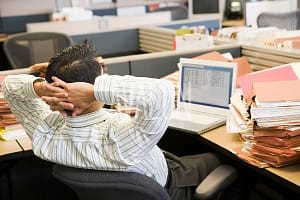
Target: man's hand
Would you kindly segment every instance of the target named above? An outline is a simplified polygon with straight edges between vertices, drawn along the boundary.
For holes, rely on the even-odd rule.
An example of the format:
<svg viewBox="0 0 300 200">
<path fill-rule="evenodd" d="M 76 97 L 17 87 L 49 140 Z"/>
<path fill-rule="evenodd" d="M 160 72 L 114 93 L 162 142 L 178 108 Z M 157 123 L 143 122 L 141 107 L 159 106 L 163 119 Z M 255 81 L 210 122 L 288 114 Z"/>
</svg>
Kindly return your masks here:
<svg viewBox="0 0 300 200">
<path fill-rule="evenodd" d="M 73 104 L 69 103 L 67 98 L 68 96 L 67 92 L 63 89 L 59 87 L 58 87 L 57 83 L 52 83 L 50 84 L 45 81 L 41 79 L 37 79 L 33 84 L 33 86 L 37 95 L 49 105 L 51 110 L 56 111 L 60 111 L 63 116 L 66 116 L 67 114 L 65 110 L 73 110 L 74 107 Z"/>
<path fill-rule="evenodd" d="M 33 71 L 37 71 L 39 72 L 39 76 L 41 77 L 45 77 L 45 74 L 49 63 L 47 62 L 43 62 L 45 63 L 37 63 L 31 66 L 30 67 L 31 70 Z"/>
<path fill-rule="evenodd" d="M 52 77 L 53 83 L 46 86 L 46 88 L 50 93 L 42 97 L 43 101 L 50 105 L 51 110 L 58 111 L 65 115 L 67 114 L 62 111 L 68 110 L 72 110 L 72 116 L 76 116 L 80 114 L 89 107 L 92 102 L 96 100 L 94 96 L 94 86 L 91 84 L 83 82 L 67 83 L 61 80 L 56 77 Z"/>
</svg>

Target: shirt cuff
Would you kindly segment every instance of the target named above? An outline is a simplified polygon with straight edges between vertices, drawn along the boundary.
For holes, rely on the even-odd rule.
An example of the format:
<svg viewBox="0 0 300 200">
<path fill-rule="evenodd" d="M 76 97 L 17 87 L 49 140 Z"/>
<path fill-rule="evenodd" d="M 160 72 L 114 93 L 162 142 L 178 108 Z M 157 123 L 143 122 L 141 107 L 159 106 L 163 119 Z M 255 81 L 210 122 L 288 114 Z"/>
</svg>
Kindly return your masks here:
<svg viewBox="0 0 300 200">
<path fill-rule="evenodd" d="M 27 80 L 24 82 L 24 86 L 27 96 L 30 98 L 40 98 L 36 93 L 34 89 L 33 84 L 36 80 L 41 81 L 46 81 L 42 78 L 38 77 L 35 77 L 29 80 Z"/>
</svg>

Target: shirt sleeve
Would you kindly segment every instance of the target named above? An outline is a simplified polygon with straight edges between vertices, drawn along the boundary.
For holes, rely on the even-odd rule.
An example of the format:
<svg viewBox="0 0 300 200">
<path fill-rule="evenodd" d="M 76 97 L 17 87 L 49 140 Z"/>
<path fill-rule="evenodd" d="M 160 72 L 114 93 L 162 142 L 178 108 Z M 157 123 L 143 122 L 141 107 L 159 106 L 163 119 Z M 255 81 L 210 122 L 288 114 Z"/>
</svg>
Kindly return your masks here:
<svg viewBox="0 0 300 200">
<path fill-rule="evenodd" d="M 167 129 L 170 116 L 172 112 L 174 104 L 175 92 L 174 86 L 169 81 L 161 79 L 155 79 L 142 77 L 126 76 L 114 76 L 100 76 L 96 79 L 94 92 L 96 99 L 110 105 L 119 104 L 137 108 L 136 115 L 130 123 L 124 123 L 120 120 L 112 123 L 111 132 L 115 135 L 110 135 L 111 139 L 115 141 L 119 146 L 119 153 L 133 162 L 132 164 L 139 162 L 145 154 L 152 150 Z"/>
<path fill-rule="evenodd" d="M 23 75 L 10 75 L 6 77 L 2 84 L 2 91 L 5 98 L 10 107 L 11 111 L 13 112 L 17 119 L 22 125 L 29 137 L 32 138 L 33 133 L 37 126 L 52 112 L 47 104 L 41 100 L 34 90 L 33 85 L 34 81 L 41 78 L 35 76 L 22 74 Z"/>
</svg>

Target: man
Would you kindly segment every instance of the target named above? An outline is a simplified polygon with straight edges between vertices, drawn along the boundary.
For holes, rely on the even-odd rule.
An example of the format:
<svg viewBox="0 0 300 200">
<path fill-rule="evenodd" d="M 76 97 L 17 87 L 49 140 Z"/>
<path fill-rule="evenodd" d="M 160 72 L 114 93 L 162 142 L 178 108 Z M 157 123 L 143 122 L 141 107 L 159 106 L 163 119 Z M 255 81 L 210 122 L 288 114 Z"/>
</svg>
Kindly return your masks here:
<svg viewBox="0 0 300 200">
<path fill-rule="evenodd" d="M 140 173 L 149 176 L 166 188 L 172 199 L 184 200 L 192 199 L 195 188 L 205 176 L 220 164 L 218 159 L 212 154 L 204 154 L 179 158 L 169 153 L 164 153 L 158 148 L 157 144 L 166 130 L 173 107 L 174 97 L 174 88 L 172 84 L 165 80 L 128 76 L 118 76 L 102 75 L 101 67 L 94 57 L 95 50 L 88 42 L 69 47 L 50 60 L 45 76 L 46 80 L 29 75 L 13 75 L 6 77 L 2 85 L 3 94 L 8 102 L 12 111 L 23 126 L 32 141 L 33 150 L 34 154 L 43 159 L 69 166 L 102 170 L 131 171 Z M 119 113 L 103 108 L 104 104 L 110 105 L 119 104 L 137 108 L 136 116 L 132 117 L 126 114 Z"/>
</svg>

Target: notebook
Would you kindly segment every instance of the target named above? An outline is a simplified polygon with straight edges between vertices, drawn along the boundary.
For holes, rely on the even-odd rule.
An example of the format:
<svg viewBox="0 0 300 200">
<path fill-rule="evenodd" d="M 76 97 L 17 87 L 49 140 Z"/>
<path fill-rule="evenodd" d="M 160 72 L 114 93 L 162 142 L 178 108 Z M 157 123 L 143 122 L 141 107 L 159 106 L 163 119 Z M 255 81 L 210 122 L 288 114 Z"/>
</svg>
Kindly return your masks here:
<svg viewBox="0 0 300 200">
<path fill-rule="evenodd" d="M 178 63 L 179 69 L 179 74 L 177 107 L 173 112 L 168 126 L 196 132 L 200 134 L 217 127 L 225 124 L 229 111 L 230 98 L 234 91 L 236 85 L 237 71 L 237 63 L 195 59 L 184 58 L 180 58 L 180 62 Z"/>
</svg>

